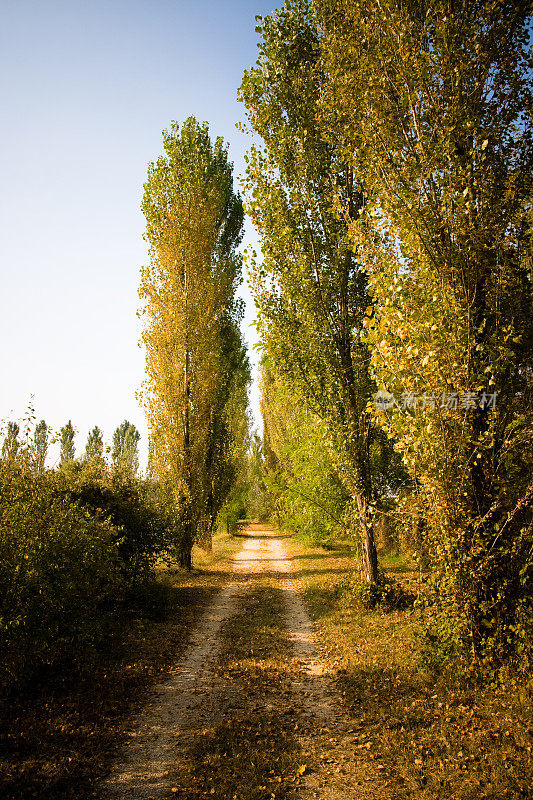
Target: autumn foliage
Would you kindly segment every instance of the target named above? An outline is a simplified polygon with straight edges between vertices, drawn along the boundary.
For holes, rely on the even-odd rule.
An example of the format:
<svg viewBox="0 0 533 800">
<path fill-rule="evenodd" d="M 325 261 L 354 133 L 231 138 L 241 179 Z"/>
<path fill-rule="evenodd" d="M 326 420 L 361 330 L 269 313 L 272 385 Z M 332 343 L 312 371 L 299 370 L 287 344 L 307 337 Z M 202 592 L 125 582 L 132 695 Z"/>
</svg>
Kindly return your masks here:
<svg viewBox="0 0 533 800">
<path fill-rule="evenodd" d="M 467 666 L 495 669 L 511 661 L 526 668 L 531 656 L 533 504 L 532 463 L 533 398 L 531 392 L 533 343 L 531 266 L 532 104 L 529 3 L 494 2 L 354 2 L 288 0 L 278 12 L 258 21 L 260 58 L 245 75 L 240 96 L 247 108 L 250 128 L 260 139 L 249 154 L 247 206 L 260 232 L 264 258 L 254 263 L 253 274 L 264 353 L 267 428 L 275 458 L 270 467 L 286 509 L 293 503 L 290 473 L 299 449 L 312 434 L 305 422 L 299 442 L 294 404 L 280 402 L 285 393 L 297 395 L 305 419 L 314 421 L 316 445 L 324 470 L 334 469 L 352 499 L 354 533 L 359 529 L 364 574 L 375 582 L 380 570 L 366 568 L 377 521 L 384 513 L 429 571 L 426 601 L 432 609 L 428 640 L 436 664 L 459 658 Z M 379 404 L 373 399 L 378 388 L 388 402 Z M 338 527 L 351 527 L 345 513 Z"/>
<path fill-rule="evenodd" d="M 147 377 L 143 396 L 151 433 L 153 473 L 180 517 L 182 531 L 176 545 L 182 565 L 190 568 L 193 543 L 198 540 L 209 543 L 215 521 L 235 479 L 235 468 L 247 431 L 238 417 L 246 419 L 248 364 L 239 328 L 242 308 L 234 295 L 241 278 L 241 258 L 236 249 L 242 238 L 243 206 L 232 187 L 232 167 L 220 137 L 212 144 L 207 127 L 190 117 L 180 129 L 176 122 L 163 135 L 165 154 L 149 167 L 142 208 L 146 218 L 146 238 L 150 246 L 150 264 L 143 269 L 140 290 L 144 303 L 142 311 L 145 322 L 143 340 L 146 350 Z"/>
</svg>

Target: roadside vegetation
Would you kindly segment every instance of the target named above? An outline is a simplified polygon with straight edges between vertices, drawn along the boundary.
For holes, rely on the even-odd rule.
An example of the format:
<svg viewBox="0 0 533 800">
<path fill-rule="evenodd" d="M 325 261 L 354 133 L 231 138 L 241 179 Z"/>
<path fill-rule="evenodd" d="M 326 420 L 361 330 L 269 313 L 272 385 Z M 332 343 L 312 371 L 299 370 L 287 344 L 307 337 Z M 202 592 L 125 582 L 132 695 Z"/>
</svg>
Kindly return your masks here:
<svg viewBox="0 0 533 800">
<path fill-rule="evenodd" d="M 126 420 L 115 432 L 111 462 L 105 460 L 101 433 L 97 427 L 89 434 L 86 451 L 76 460 L 74 445 L 74 428 L 70 422 L 59 432 L 60 458 L 57 468 L 46 467 L 49 432 L 44 420 L 33 426 L 29 419 L 20 433 L 18 424 L 11 423 L 7 428 L 0 463 L 0 637 L 1 641 L 0 672 L 2 691 L 23 690 L 28 684 L 90 662 L 112 626 L 115 614 L 126 608 L 151 580 L 156 559 L 171 546 L 172 519 L 154 492 L 150 482 L 136 477 L 138 432 Z"/>
<path fill-rule="evenodd" d="M 133 601 L 108 625 L 106 638 L 100 641 L 90 660 L 79 660 L 76 670 L 63 668 L 25 685 L 23 690 L 0 698 L 0 795 L 7 800 L 86 798 L 94 797 L 98 779 L 106 774 L 113 758 L 127 739 L 130 714 L 146 700 L 150 687 L 166 679 L 169 669 L 184 650 L 191 627 L 204 607 L 209 603 L 226 580 L 234 551 L 240 547 L 240 540 L 225 534 L 215 535 L 213 550 L 209 553 L 195 546 L 193 554 L 199 568 L 190 572 L 176 567 L 157 566 L 154 581 L 140 588 Z"/>
<path fill-rule="evenodd" d="M 512 672 L 523 687 L 530 681 L 533 637 L 533 394 L 533 310 L 531 240 L 531 199 L 533 167 L 530 3 L 522 2 L 361 2 L 357 0 L 287 0 L 279 10 L 258 20 L 259 58 L 245 73 L 239 92 L 254 143 L 248 155 L 244 204 L 260 235 L 261 255 L 248 253 L 262 352 L 262 405 L 266 477 L 273 519 L 323 545 L 341 535 L 358 547 L 360 592 L 371 601 L 396 590 L 382 586 L 385 573 L 377 555 L 379 537 L 386 536 L 425 570 L 423 602 L 427 605 L 424 656 L 434 670 L 458 670 L 466 677 L 507 682 Z"/>
<path fill-rule="evenodd" d="M 309 609 L 326 643 L 328 661 L 343 699 L 347 718 L 359 737 L 358 747 L 369 761 L 369 768 L 385 777 L 390 797 L 431 799 L 510 798 L 528 798 L 533 777 L 533 730 L 531 726 L 533 700 L 530 692 L 512 682 L 505 685 L 467 680 L 452 668 L 436 672 L 423 667 L 421 660 L 427 612 L 420 607 L 395 609 L 384 603 L 371 608 L 360 599 L 360 583 L 353 580 L 356 558 L 342 541 L 330 549 L 303 546 L 293 539 L 289 547 L 302 582 Z M 386 577 L 400 583 L 408 594 L 415 593 L 427 577 L 406 559 L 390 558 L 381 550 L 382 561 Z"/>
</svg>

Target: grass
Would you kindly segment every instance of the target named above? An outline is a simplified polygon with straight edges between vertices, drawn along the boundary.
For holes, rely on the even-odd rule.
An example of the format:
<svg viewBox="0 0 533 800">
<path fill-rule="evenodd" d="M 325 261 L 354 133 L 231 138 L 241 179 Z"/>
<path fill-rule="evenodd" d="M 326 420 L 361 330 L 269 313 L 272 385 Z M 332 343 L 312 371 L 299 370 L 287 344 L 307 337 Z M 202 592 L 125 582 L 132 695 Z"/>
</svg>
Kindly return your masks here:
<svg viewBox="0 0 533 800">
<path fill-rule="evenodd" d="M 185 644 L 191 624 L 224 582 L 231 565 L 231 556 L 241 545 L 239 539 L 218 534 L 211 554 L 194 549 L 195 568 L 190 574 L 178 569 L 159 567 L 156 582 L 144 590 L 133 607 L 118 620 L 104 648 L 94 655 L 93 662 L 75 674 L 65 670 L 33 684 L 17 696 L 0 700 L 0 796 L 4 800 L 64 800 L 71 797 L 80 800 L 94 796 L 94 782 L 106 772 L 111 759 L 123 740 L 128 712 L 141 702 L 152 685 L 164 679 Z"/>
<path fill-rule="evenodd" d="M 338 592 L 339 582 L 348 569 L 358 570 L 353 558 L 337 552 L 305 547 L 293 541 L 290 546 L 299 568 L 310 610 L 324 635 L 348 712 L 360 728 L 361 746 L 369 749 L 375 760 L 389 777 L 391 797 L 424 800 L 494 800 L 530 798 L 533 781 L 532 747 L 533 735 L 531 694 L 513 687 L 496 689 L 463 685 L 451 674 L 435 677 L 424 672 L 419 662 L 421 619 L 412 609 L 387 613 L 379 609 L 368 611 L 356 606 L 349 593 Z M 417 584 L 419 574 L 391 558 L 388 570 L 412 590 Z"/>
</svg>

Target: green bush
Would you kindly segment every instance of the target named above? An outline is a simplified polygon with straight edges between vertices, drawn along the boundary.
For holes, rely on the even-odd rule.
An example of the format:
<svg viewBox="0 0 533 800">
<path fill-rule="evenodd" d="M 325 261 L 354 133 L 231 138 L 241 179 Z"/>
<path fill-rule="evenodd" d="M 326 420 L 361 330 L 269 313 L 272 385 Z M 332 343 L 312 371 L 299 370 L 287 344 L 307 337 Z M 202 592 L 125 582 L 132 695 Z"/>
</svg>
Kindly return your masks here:
<svg viewBox="0 0 533 800">
<path fill-rule="evenodd" d="M 124 582 L 131 588 L 135 589 L 137 585 L 150 576 L 155 562 L 160 555 L 171 546 L 173 532 L 176 526 L 173 516 L 158 499 L 156 489 L 149 482 L 136 479 L 124 480 L 120 475 L 101 470 L 83 469 L 75 478 L 66 485 L 69 496 L 92 515 L 105 518 L 112 524 L 119 562 Z"/>
<path fill-rule="evenodd" d="M 16 462 L 2 461 L 0 465 L 0 677 L 5 688 L 32 674 L 40 668 L 78 659 L 94 646 L 104 631 L 106 623 L 105 609 L 115 602 L 120 575 L 116 532 L 109 523 L 84 511 L 62 491 L 56 475 L 49 473 L 37 476 Z"/>
</svg>

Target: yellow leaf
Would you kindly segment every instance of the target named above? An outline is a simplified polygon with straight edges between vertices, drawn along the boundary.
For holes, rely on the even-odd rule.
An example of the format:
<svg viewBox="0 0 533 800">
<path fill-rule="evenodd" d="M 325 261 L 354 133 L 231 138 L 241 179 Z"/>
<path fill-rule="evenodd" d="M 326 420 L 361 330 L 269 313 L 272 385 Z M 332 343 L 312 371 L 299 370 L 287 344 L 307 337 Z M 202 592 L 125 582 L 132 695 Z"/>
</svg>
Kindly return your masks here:
<svg viewBox="0 0 533 800">
<path fill-rule="evenodd" d="M 296 776 L 300 777 L 301 776 L 306 773 L 307 766 L 308 765 L 304 764 L 299 766 L 298 767 L 296 771 Z"/>
</svg>

